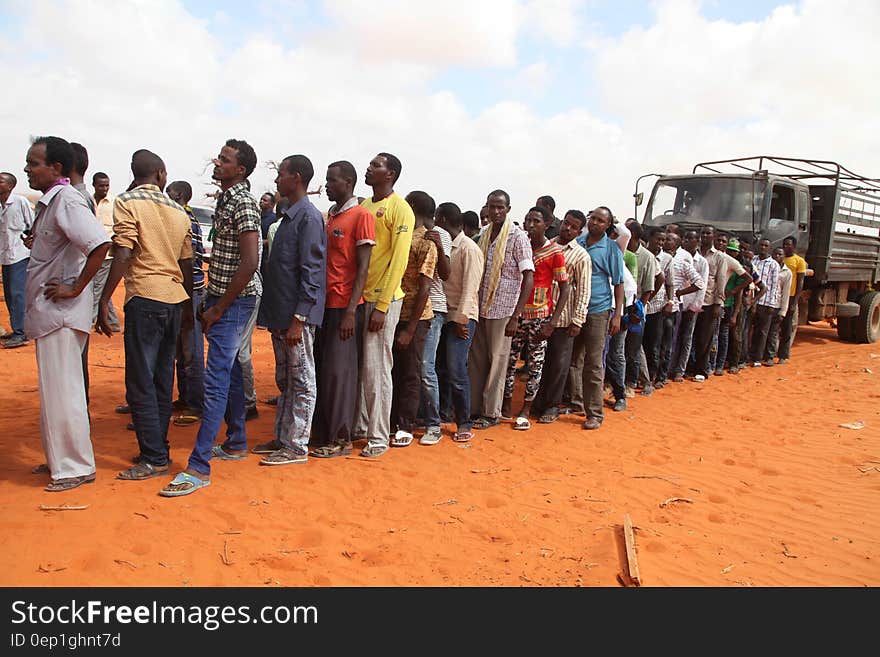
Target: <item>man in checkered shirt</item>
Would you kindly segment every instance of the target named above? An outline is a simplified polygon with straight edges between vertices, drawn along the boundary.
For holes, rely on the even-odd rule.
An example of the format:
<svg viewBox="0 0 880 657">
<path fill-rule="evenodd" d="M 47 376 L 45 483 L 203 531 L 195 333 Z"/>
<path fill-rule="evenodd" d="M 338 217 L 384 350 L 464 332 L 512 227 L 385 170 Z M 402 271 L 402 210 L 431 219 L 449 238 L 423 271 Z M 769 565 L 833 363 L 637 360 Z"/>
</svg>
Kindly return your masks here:
<svg viewBox="0 0 880 657">
<path fill-rule="evenodd" d="M 260 211 L 256 200 L 249 192 L 247 179 L 256 167 L 257 160 L 254 150 L 246 141 L 229 139 L 214 161 L 213 179 L 219 182 L 222 192 L 217 201 L 213 226 L 214 238 L 209 266 L 207 292 L 200 319 L 209 344 L 204 379 L 204 410 L 196 442 L 186 470 L 178 475 L 160 494 L 167 496 L 187 495 L 210 483 L 210 459 L 235 460 L 243 458 L 247 453 L 245 425 L 245 406 L 241 367 L 237 359 L 242 337 L 262 290 L 257 270 L 260 258 Z M 227 423 L 226 440 L 221 444 L 214 444 L 225 416 Z"/>
</svg>

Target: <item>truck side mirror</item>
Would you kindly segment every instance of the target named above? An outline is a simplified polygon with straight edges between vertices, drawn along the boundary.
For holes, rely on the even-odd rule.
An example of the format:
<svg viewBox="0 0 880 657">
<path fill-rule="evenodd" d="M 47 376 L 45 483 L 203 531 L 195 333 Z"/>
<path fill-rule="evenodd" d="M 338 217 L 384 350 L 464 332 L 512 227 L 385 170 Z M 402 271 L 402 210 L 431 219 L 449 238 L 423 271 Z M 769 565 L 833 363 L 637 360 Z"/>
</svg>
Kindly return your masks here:
<svg viewBox="0 0 880 657">
<path fill-rule="evenodd" d="M 644 198 L 644 192 L 640 192 L 634 195 L 635 199 L 635 203 L 636 207 L 640 206 L 643 202 Z"/>
</svg>

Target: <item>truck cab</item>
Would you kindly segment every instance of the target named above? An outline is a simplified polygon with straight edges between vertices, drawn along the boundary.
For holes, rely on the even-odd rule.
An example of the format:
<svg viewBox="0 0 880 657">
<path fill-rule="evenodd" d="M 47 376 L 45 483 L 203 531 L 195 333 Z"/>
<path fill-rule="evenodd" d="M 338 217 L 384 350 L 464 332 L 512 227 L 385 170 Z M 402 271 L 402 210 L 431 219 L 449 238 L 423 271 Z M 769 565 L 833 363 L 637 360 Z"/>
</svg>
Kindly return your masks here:
<svg viewBox="0 0 880 657">
<path fill-rule="evenodd" d="M 643 223 L 647 226 L 662 226 L 674 223 L 685 229 L 709 225 L 735 236 L 749 240 L 768 239 L 774 247 L 781 246 L 784 238 L 793 237 L 796 242 L 796 252 L 805 258 L 814 275 L 806 279 L 799 307 L 799 323 L 829 319 L 836 323 L 842 339 L 859 342 L 876 342 L 880 337 L 880 180 L 860 176 L 834 162 L 763 156 L 698 163 L 691 174 L 677 175 L 648 174 L 657 177 L 645 209 Z M 637 209 L 643 199 L 637 183 L 635 196 Z"/>
</svg>

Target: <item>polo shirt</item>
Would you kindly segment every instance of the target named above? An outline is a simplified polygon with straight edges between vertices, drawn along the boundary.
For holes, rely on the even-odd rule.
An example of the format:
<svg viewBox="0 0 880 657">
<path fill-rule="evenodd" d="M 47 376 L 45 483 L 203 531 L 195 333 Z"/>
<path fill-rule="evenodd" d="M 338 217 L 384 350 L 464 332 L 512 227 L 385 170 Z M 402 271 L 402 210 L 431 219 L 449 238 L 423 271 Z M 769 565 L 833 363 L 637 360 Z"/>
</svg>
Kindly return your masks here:
<svg viewBox="0 0 880 657">
<path fill-rule="evenodd" d="M 591 294 L 587 314 L 596 314 L 614 309 L 615 304 L 613 286 L 623 283 L 624 262 L 622 253 L 616 242 L 612 241 L 607 235 L 603 235 L 601 239 L 592 245 L 587 245 L 588 233 L 577 238 L 577 243 L 584 247 L 591 258 L 592 266 Z"/>
<path fill-rule="evenodd" d="M 806 261 L 799 254 L 793 254 L 792 256 L 784 258 L 784 264 L 792 273 L 792 278 L 789 296 L 793 296 L 796 294 L 797 284 L 797 275 L 806 273 L 807 265 Z"/>
<path fill-rule="evenodd" d="M 363 296 L 366 302 L 374 303 L 377 310 L 387 312 L 391 302 L 402 298 L 404 294 L 400 284 L 408 263 L 410 248 L 415 222 L 415 217 L 409 204 L 396 191 L 387 197 L 373 202 L 372 197 L 365 198 L 361 205 L 374 216 L 375 234 L 375 244 L 373 248 Z"/>
<path fill-rule="evenodd" d="M 375 218 L 366 208 L 358 204 L 357 198 L 353 197 L 339 208 L 334 204 L 329 210 L 326 225 L 327 261 L 326 270 L 326 308 L 346 309 L 350 302 L 357 271 L 357 249 L 363 245 L 375 245 Z"/>
</svg>

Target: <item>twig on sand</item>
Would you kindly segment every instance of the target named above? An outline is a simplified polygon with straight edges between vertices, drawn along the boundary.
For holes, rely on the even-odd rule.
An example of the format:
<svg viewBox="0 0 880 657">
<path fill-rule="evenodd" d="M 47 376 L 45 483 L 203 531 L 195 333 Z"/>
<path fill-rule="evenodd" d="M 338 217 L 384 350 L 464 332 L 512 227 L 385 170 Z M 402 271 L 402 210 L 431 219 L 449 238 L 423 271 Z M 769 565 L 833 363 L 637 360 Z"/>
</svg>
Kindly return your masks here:
<svg viewBox="0 0 880 657">
<path fill-rule="evenodd" d="M 235 531 L 229 530 L 231 531 L 225 531 L 219 533 L 222 535 L 239 535 L 243 533 L 242 531 Z"/>
<path fill-rule="evenodd" d="M 360 457 L 348 456 L 343 457 L 349 460 L 354 460 L 358 462 L 363 463 L 378 464 L 380 461 Z"/>
<path fill-rule="evenodd" d="M 451 505 L 458 504 L 458 501 L 453 498 L 446 501 L 433 503 L 433 506 Z"/>
<path fill-rule="evenodd" d="M 734 567 L 734 565 L 730 565 L 721 570 L 722 575 L 723 574 L 727 574 L 732 571 L 732 570 Z"/>
<path fill-rule="evenodd" d="M 783 541 L 782 543 L 783 551 L 783 555 L 788 558 L 799 558 L 794 554 L 790 552 L 787 546 Z"/>
<path fill-rule="evenodd" d="M 137 569 L 137 566 L 131 562 L 126 560 L 120 559 L 114 559 L 114 561 L 118 564 L 123 565 L 127 565 L 133 569 Z"/>
<path fill-rule="evenodd" d="M 38 568 L 38 572 L 46 573 L 59 572 L 67 569 L 65 568 L 67 567 L 53 568 L 54 569 L 45 568 L 41 565 L 39 565 Z"/>
<path fill-rule="evenodd" d="M 525 484 L 534 482 L 543 481 L 550 481 L 559 482 L 563 480 L 556 478 L 537 478 L 533 479 L 530 479 L 519 482 L 510 487 L 515 488 Z"/>
<path fill-rule="evenodd" d="M 632 582 L 634 586 L 641 586 L 640 574 L 637 559 L 632 521 L 629 514 L 625 514 L 623 525 L 624 537 L 626 548 L 626 552 L 629 578 Z"/>
<path fill-rule="evenodd" d="M 671 504 L 680 502 L 683 503 L 693 504 L 693 500 L 688 498 L 674 497 L 665 500 L 659 504 L 660 508 L 665 508 Z"/>
<path fill-rule="evenodd" d="M 495 474 L 502 472 L 510 471 L 512 468 L 501 468 L 497 469 L 484 470 L 478 469 L 472 469 L 470 473 L 477 474 L 486 474 L 490 475 Z"/>
<path fill-rule="evenodd" d="M 632 475 L 631 478 L 640 479 L 656 479 L 666 481 L 673 484 L 678 485 L 678 482 L 672 478 L 656 475 Z"/>
<path fill-rule="evenodd" d="M 142 517 L 146 519 L 150 519 L 149 518 L 146 514 L 139 512 L 134 512 L 134 515 L 137 515 Z"/>
<path fill-rule="evenodd" d="M 100 367 L 112 369 L 124 369 L 124 365 L 118 365 L 99 363 L 94 363 L 93 366 L 98 367 Z"/>
<path fill-rule="evenodd" d="M 224 544 L 223 553 L 220 555 L 223 563 L 228 566 L 235 562 L 230 561 L 228 557 L 228 541 L 224 540 Z"/>
<path fill-rule="evenodd" d="M 40 505 L 39 509 L 45 511 L 74 511 L 89 509 L 89 505 L 75 506 L 63 505 L 65 506 L 60 506 Z"/>
</svg>

